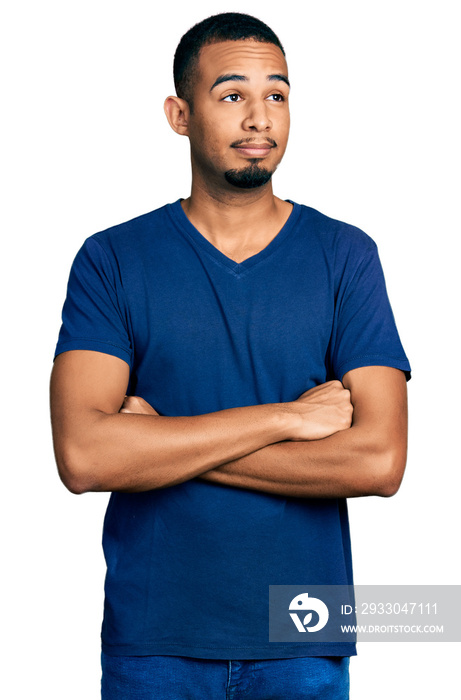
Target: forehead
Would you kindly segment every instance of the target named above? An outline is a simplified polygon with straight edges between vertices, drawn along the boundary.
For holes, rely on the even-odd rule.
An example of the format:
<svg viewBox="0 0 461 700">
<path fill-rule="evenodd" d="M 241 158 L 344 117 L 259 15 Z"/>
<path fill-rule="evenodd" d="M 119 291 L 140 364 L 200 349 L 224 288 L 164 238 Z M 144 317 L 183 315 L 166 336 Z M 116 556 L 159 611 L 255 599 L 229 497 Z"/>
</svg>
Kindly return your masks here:
<svg viewBox="0 0 461 700">
<path fill-rule="evenodd" d="M 288 74 L 287 64 L 284 56 L 278 46 L 253 40 L 243 40 L 239 41 L 227 41 L 205 45 L 200 51 L 198 64 L 200 76 L 212 85 L 217 76 L 226 73 L 237 73 L 246 75 L 255 70 L 264 71 L 266 75 L 278 73 Z"/>
</svg>

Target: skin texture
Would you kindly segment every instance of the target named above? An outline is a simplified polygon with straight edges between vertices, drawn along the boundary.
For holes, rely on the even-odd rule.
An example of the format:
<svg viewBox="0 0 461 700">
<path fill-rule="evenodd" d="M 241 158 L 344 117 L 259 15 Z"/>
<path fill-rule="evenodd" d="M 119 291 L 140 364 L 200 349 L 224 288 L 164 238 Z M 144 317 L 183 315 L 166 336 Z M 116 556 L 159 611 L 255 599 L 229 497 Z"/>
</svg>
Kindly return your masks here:
<svg viewBox="0 0 461 700">
<path fill-rule="evenodd" d="M 285 496 L 309 497 L 390 496 L 398 490 L 405 468 L 407 432 L 405 376 L 400 370 L 387 367 L 365 367 L 349 371 L 342 380 L 317 386 L 293 402 L 237 408 L 201 416 L 169 418 L 161 416 L 140 397 L 125 397 L 129 374 L 128 364 L 113 356 L 87 351 L 70 351 L 57 356 L 51 377 L 51 410 L 54 444 L 59 473 L 65 485 L 74 493 L 89 491 L 141 491 L 169 486 L 196 477 L 222 485 L 259 490 Z M 256 166 L 274 172 L 286 150 L 289 128 L 287 68 L 284 56 L 276 46 L 251 41 L 221 42 L 201 49 L 192 115 L 186 102 L 173 95 L 165 100 L 165 111 L 171 128 L 190 139 L 192 178 L 191 196 L 183 202 L 184 211 L 194 226 L 223 254 L 239 262 L 263 250 L 278 233 L 290 214 L 292 206 L 274 196 L 271 179 L 263 186 L 246 190 L 229 183 L 225 172 Z"/>
</svg>

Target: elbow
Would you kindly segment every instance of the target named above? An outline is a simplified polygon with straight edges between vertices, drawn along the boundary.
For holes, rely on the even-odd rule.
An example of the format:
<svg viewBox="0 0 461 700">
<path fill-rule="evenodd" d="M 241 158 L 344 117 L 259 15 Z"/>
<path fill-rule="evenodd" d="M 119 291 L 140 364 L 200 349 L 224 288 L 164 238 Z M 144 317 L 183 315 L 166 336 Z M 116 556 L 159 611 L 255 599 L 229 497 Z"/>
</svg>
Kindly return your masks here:
<svg viewBox="0 0 461 700">
<path fill-rule="evenodd" d="M 406 449 L 404 450 L 386 450 L 376 457 L 374 461 L 372 487 L 370 495 L 375 495 L 386 498 L 394 496 L 398 491 L 402 482 L 406 463 Z"/>
<path fill-rule="evenodd" d="M 70 476 L 66 475 L 67 476 L 61 476 L 61 479 L 66 488 L 74 495 L 81 495 L 88 492 L 92 490 L 86 483 L 83 479 L 75 475 Z"/>
<path fill-rule="evenodd" d="M 395 478 L 394 476 L 383 478 L 375 495 L 382 497 L 387 498 L 394 496 L 399 490 L 402 479 Z"/>
<path fill-rule="evenodd" d="M 97 490 L 92 482 L 87 466 L 88 462 L 72 452 L 69 448 L 68 450 L 56 451 L 56 461 L 60 478 L 65 487 L 72 493 L 76 495 L 80 495 L 92 491 Z"/>
</svg>

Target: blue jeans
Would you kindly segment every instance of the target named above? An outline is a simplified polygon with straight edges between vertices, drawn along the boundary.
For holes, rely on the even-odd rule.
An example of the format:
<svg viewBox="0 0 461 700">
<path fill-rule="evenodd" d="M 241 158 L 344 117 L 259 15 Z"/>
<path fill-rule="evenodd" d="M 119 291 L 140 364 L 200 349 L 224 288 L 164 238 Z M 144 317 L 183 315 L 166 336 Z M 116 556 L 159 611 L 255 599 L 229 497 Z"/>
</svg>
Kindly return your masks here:
<svg viewBox="0 0 461 700">
<path fill-rule="evenodd" d="M 308 657 L 285 659 L 242 661 L 210 660 L 185 657 L 163 656 L 129 657 L 111 656 L 102 653 L 102 700 L 317 700 L 349 700 L 349 657 Z"/>
</svg>

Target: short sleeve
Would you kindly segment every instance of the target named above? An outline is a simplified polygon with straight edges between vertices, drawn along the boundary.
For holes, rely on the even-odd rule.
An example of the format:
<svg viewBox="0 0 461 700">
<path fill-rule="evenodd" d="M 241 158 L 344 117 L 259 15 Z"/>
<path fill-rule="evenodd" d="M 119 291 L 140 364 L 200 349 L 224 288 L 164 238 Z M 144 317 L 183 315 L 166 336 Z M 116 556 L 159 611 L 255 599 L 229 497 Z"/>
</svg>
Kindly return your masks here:
<svg viewBox="0 0 461 700">
<path fill-rule="evenodd" d="M 334 322 L 329 354 L 331 371 L 334 378 L 341 379 L 346 372 L 359 367 L 377 365 L 394 367 L 405 372 L 408 381 L 411 376 L 411 369 L 400 340 L 393 314 L 386 290 L 385 280 L 376 245 L 369 238 L 367 248 L 356 265 L 353 255 L 349 257 L 340 278 L 337 293 Z"/>
<path fill-rule="evenodd" d="M 69 277 L 66 299 L 63 307 L 61 328 L 56 349 L 55 356 L 68 350 L 91 350 L 113 355 L 127 362 L 131 368 L 132 356 L 132 347 L 128 326 L 128 316 L 122 288 L 117 272 L 117 267 L 96 239 L 92 237 L 87 239 L 74 260 Z"/>
</svg>

